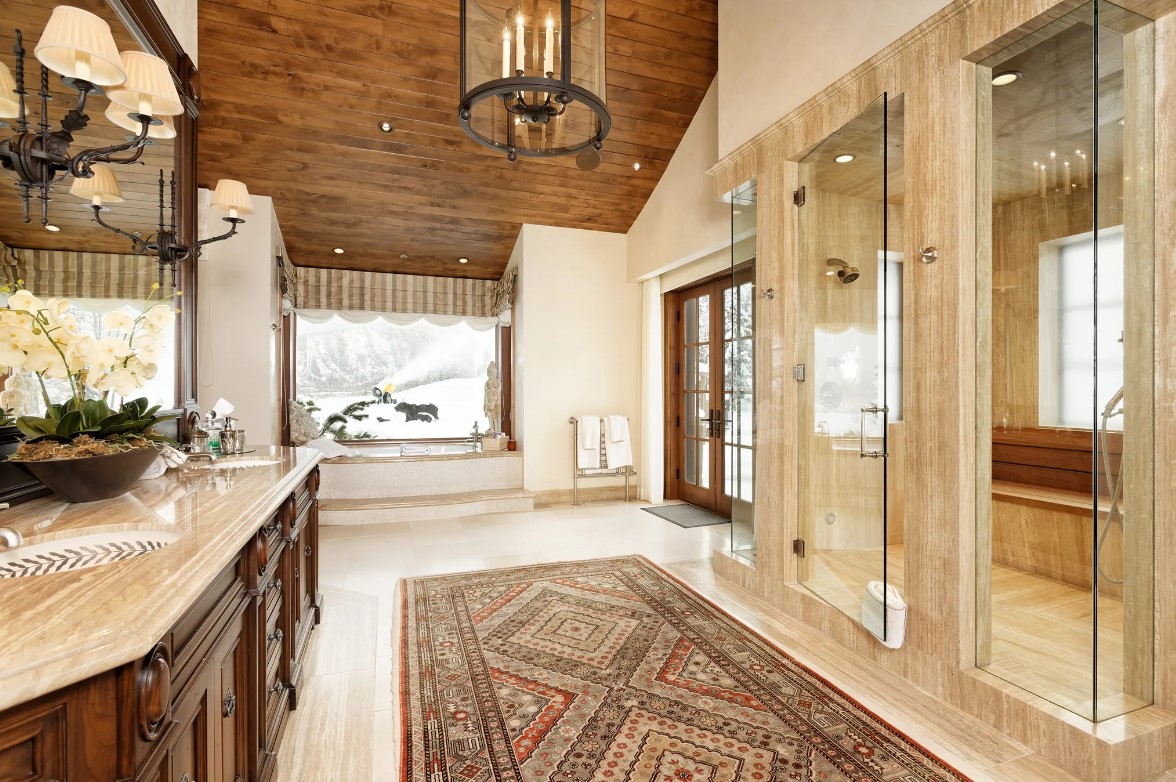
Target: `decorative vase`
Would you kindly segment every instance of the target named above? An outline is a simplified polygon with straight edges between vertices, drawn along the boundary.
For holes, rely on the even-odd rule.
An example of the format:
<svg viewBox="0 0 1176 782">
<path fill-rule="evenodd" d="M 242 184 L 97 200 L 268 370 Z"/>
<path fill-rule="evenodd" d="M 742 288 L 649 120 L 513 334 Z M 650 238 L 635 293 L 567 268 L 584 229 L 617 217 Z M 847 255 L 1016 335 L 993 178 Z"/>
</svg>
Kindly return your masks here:
<svg viewBox="0 0 1176 782">
<path fill-rule="evenodd" d="M 23 462 L 14 462 L 66 501 L 80 503 L 112 498 L 127 493 L 159 455 L 158 448 L 148 446 L 106 455 L 67 459 L 57 459 Z"/>
</svg>

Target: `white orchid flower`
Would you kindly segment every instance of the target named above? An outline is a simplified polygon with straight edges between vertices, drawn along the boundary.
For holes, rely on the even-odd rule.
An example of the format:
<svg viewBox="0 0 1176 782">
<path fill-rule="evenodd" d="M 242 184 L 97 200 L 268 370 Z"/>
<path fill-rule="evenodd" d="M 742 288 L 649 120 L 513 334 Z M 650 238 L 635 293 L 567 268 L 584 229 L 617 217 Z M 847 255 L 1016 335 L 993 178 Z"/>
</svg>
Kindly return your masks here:
<svg viewBox="0 0 1176 782">
<path fill-rule="evenodd" d="M 106 327 L 112 331 L 125 332 L 129 332 L 133 329 L 135 320 L 131 315 L 121 310 L 114 310 L 104 315 L 104 323 Z"/>
</svg>

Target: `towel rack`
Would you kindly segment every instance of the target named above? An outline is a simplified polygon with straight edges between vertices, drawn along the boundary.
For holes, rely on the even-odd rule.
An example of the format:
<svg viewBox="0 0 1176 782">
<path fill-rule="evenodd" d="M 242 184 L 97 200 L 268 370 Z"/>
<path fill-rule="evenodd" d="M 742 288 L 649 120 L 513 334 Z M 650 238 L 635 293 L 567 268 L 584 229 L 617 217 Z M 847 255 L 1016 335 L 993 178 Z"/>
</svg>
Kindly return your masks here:
<svg viewBox="0 0 1176 782">
<path fill-rule="evenodd" d="M 578 505 L 578 481 L 587 478 L 610 477 L 624 477 L 625 502 L 629 502 L 629 493 L 630 477 L 637 474 L 631 465 L 612 469 L 608 469 L 605 445 L 605 434 L 604 417 L 601 417 L 600 438 L 599 448 L 601 468 L 584 469 L 577 467 L 577 461 L 579 445 L 579 419 L 573 416 L 568 419 L 573 428 L 573 505 Z"/>
</svg>

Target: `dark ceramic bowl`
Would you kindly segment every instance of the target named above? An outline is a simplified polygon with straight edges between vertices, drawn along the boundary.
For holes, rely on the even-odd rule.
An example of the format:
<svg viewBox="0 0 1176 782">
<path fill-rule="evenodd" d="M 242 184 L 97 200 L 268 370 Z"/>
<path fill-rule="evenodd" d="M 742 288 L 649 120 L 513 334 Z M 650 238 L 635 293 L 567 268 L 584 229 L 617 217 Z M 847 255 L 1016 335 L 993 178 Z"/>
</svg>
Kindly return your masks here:
<svg viewBox="0 0 1176 782">
<path fill-rule="evenodd" d="M 88 502 L 111 498 L 124 494 L 132 488 L 160 453 L 155 447 L 143 447 L 112 454 L 71 459 L 58 459 L 28 462 L 15 462 L 67 502 Z"/>
</svg>

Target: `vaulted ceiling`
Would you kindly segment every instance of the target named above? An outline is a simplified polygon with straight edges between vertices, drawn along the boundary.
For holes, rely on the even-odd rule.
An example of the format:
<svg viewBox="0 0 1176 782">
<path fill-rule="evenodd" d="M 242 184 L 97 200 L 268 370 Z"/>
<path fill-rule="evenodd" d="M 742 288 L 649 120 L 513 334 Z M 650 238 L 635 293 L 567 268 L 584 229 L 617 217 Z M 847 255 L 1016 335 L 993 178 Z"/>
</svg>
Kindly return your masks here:
<svg viewBox="0 0 1176 782">
<path fill-rule="evenodd" d="M 607 102 L 614 124 L 605 144 L 603 165 L 588 173 L 577 168 L 573 158 L 510 161 L 470 140 L 458 126 L 459 40 L 458 0 L 200 0 L 199 9 L 200 65 L 203 87 L 198 154 L 200 185 L 209 186 L 222 176 L 242 180 L 256 193 L 273 197 L 290 259 L 296 264 L 418 274 L 491 278 L 501 275 L 523 222 L 620 232 L 628 230 L 663 173 L 717 70 L 717 0 L 607 0 Z M 378 128 L 385 120 L 394 126 L 389 135 Z"/>
</svg>

